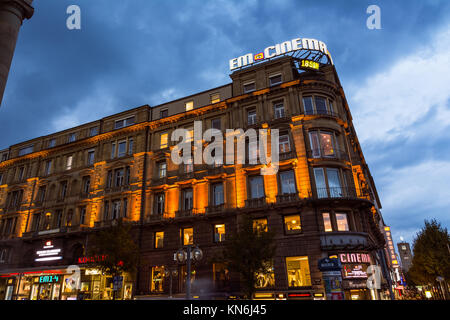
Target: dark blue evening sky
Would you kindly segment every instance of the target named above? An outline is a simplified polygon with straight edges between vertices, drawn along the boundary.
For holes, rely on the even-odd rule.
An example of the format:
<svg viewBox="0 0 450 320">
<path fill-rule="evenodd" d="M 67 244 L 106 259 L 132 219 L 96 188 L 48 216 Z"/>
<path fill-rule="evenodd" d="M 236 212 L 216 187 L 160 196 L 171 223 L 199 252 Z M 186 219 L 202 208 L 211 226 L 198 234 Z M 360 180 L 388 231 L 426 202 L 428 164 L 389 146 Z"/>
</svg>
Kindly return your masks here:
<svg viewBox="0 0 450 320">
<path fill-rule="evenodd" d="M 391 226 L 396 242 L 401 236 L 410 242 L 425 219 L 436 218 L 448 227 L 450 220 L 450 84 L 450 0 L 411 1 L 312 1 L 174 0 L 170 1 L 140 0 L 128 1 L 94 0 L 34 0 L 35 14 L 21 29 L 0 114 L 0 150 L 25 140 L 51 133 L 145 104 L 155 105 L 230 82 L 228 60 L 245 53 L 259 51 L 270 45 L 298 37 L 316 38 L 325 42 L 333 58 L 351 109 L 355 126 L 383 205 L 382 212 L 386 223 Z M 81 7 L 81 30 L 67 30 L 66 25 L 66 9 L 72 3 Z M 367 7 L 376 3 L 381 9 L 381 30 L 370 30 L 366 27 Z"/>
</svg>

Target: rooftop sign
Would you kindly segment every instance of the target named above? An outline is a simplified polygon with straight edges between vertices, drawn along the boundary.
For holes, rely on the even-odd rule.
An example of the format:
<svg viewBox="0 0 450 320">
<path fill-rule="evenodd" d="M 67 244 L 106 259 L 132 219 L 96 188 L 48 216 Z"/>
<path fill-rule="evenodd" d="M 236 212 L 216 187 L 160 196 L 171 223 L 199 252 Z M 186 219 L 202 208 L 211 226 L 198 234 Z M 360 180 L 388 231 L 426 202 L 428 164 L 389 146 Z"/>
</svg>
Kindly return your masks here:
<svg viewBox="0 0 450 320">
<path fill-rule="evenodd" d="M 331 59 L 325 43 L 321 41 L 315 39 L 305 38 L 297 38 L 287 41 L 267 47 L 263 51 L 256 54 L 251 53 L 229 60 L 230 70 L 234 70 L 254 63 L 265 59 L 269 59 L 274 57 L 299 50 L 306 50 L 317 51 L 321 52 L 326 55 Z"/>
</svg>

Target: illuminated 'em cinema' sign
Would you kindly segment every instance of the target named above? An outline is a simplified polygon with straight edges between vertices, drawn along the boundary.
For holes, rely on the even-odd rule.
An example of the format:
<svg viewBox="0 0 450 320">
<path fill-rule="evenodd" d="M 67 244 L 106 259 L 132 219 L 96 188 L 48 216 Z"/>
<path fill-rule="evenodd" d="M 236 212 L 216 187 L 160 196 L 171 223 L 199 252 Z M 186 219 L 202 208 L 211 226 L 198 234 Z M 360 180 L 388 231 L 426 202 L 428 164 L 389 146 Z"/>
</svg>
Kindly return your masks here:
<svg viewBox="0 0 450 320">
<path fill-rule="evenodd" d="M 262 60 L 271 58 L 301 49 L 319 51 L 326 55 L 330 58 L 330 56 L 325 43 L 321 41 L 315 39 L 303 38 L 296 38 L 289 41 L 287 41 L 267 47 L 263 51 L 256 54 L 249 53 L 245 55 L 232 59 L 229 62 L 230 70 L 232 70 L 246 66 Z"/>
</svg>

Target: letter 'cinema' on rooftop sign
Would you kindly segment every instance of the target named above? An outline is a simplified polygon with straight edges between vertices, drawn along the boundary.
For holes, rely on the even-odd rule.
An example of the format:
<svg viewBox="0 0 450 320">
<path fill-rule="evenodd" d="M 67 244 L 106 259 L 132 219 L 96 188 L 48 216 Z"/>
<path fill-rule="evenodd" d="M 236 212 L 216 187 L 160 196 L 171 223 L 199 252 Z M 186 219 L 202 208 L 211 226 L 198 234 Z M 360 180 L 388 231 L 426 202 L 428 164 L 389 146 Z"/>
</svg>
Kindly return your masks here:
<svg viewBox="0 0 450 320">
<path fill-rule="evenodd" d="M 321 41 L 315 39 L 303 38 L 296 38 L 289 41 L 282 42 L 282 43 L 270 46 L 266 48 L 261 52 L 256 54 L 249 53 L 239 57 L 229 60 L 230 70 L 233 70 L 253 63 L 260 60 L 272 58 L 290 52 L 303 49 L 306 50 L 310 50 L 319 51 L 329 56 L 329 52 L 328 51 L 325 43 Z"/>
</svg>

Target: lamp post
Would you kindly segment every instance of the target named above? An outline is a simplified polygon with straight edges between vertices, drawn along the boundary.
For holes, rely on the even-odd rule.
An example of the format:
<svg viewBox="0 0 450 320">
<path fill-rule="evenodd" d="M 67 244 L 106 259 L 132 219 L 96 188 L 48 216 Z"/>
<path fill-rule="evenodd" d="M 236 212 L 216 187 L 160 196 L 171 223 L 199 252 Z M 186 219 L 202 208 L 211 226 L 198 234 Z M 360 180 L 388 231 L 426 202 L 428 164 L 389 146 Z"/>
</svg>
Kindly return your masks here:
<svg viewBox="0 0 450 320">
<path fill-rule="evenodd" d="M 169 298 L 172 298 L 172 279 L 178 275 L 178 271 L 176 270 L 177 269 L 173 270 L 168 267 L 163 269 L 166 271 L 164 271 L 165 277 L 170 277 L 170 285 L 169 294 Z"/>
<path fill-rule="evenodd" d="M 196 246 L 190 245 L 186 245 L 186 251 L 182 248 L 178 250 L 175 254 L 175 259 L 178 263 L 182 264 L 186 263 L 187 274 L 186 283 L 186 299 L 189 300 L 191 299 L 191 264 L 192 260 L 195 262 L 200 261 L 203 257 L 203 253 L 201 249 Z"/>
</svg>

